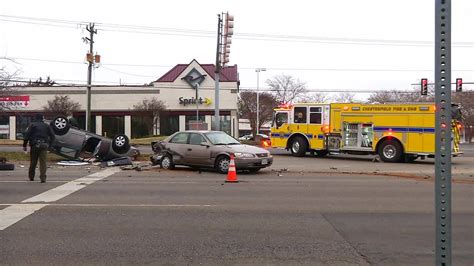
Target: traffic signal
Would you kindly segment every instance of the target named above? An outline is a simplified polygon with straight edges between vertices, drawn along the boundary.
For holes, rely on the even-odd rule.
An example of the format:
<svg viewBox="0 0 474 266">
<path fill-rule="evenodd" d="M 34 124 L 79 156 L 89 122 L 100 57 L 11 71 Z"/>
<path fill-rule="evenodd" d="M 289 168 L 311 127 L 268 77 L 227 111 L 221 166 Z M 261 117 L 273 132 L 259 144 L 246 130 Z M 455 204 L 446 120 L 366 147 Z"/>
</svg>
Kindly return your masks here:
<svg viewBox="0 0 474 266">
<path fill-rule="evenodd" d="M 456 81 L 456 92 L 462 92 L 462 78 L 457 78 Z"/>
<path fill-rule="evenodd" d="M 428 80 L 426 78 L 422 78 L 424 79 L 421 79 L 421 95 L 427 95 L 428 93 Z"/>
<path fill-rule="evenodd" d="M 233 30 L 234 26 L 234 16 L 229 14 L 230 13 L 225 13 L 225 14 L 224 35 L 223 33 L 224 40 L 222 50 L 222 64 L 225 66 L 229 61 L 230 49 L 232 41 Z"/>
</svg>

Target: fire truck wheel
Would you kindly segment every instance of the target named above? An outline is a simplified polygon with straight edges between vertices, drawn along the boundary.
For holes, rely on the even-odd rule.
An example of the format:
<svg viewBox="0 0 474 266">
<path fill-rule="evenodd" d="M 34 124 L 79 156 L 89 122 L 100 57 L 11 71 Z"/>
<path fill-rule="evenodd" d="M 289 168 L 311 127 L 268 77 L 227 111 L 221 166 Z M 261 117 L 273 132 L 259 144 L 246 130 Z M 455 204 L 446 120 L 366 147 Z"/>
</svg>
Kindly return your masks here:
<svg viewBox="0 0 474 266">
<path fill-rule="evenodd" d="M 308 148 L 308 144 L 306 140 L 301 137 L 295 137 L 291 143 L 290 150 L 292 155 L 300 157 L 304 156 L 306 153 Z"/>
<path fill-rule="evenodd" d="M 390 140 L 385 140 L 380 146 L 378 152 L 379 155 L 381 159 L 385 162 L 399 162 L 402 156 L 402 148 L 398 141 Z"/>
</svg>

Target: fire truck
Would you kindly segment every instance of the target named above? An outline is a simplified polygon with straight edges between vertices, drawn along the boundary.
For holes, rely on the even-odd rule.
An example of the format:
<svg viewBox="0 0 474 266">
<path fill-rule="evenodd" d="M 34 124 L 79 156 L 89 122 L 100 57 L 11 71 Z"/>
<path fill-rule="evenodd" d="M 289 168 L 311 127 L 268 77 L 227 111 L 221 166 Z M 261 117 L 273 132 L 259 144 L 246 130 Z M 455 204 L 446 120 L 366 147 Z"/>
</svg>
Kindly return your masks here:
<svg viewBox="0 0 474 266">
<path fill-rule="evenodd" d="M 435 103 L 403 103 L 381 104 L 339 103 L 322 104 L 308 103 L 298 103 L 293 105 L 283 105 L 274 110 L 274 117 L 270 135 L 272 148 L 286 148 L 295 156 L 303 156 L 308 152 L 314 153 L 318 156 L 324 156 L 330 153 L 343 153 L 363 155 L 368 154 L 378 154 L 381 160 L 388 162 L 411 162 L 418 158 L 434 157 L 435 151 Z M 452 125 L 444 125 L 452 128 L 452 157 L 461 154 L 459 147 L 461 121 L 461 113 L 458 105 L 452 104 Z"/>
</svg>

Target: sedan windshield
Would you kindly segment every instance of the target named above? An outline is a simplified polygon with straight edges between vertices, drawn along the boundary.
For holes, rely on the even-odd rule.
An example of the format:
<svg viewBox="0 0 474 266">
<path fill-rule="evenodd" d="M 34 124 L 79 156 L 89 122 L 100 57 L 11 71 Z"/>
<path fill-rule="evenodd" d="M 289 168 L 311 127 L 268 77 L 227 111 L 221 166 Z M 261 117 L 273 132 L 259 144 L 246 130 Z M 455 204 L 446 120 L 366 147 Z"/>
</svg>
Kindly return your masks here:
<svg viewBox="0 0 474 266">
<path fill-rule="evenodd" d="M 212 144 L 217 145 L 236 145 L 241 143 L 227 134 L 223 132 L 211 132 L 209 133 L 205 133 L 206 136 Z"/>
</svg>

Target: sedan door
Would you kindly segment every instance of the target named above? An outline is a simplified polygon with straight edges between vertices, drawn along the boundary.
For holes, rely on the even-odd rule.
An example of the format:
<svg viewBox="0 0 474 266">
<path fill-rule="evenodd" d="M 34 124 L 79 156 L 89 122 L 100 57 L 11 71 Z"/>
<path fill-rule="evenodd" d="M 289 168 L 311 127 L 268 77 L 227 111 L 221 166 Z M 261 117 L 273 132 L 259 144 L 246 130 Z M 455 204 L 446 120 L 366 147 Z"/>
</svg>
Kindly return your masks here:
<svg viewBox="0 0 474 266">
<path fill-rule="evenodd" d="M 190 133 L 189 140 L 189 144 L 187 147 L 185 155 L 187 163 L 194 165 L 200 165 L 211 166 L 211 152 L 210 143 L 207 142 L 203 135 L 196 133 Z M 202 145 L 202 143 L 206 143 L 209 145 Z"/>
<path fill-rule="evenodd" d="M 173 157 L 173 162 L 177 164 L 187 164 L 188 162 L 186 155 L 186 152 L 189 145 L 188 143 L 188 139 L 189 133 L 177 133 L 167 144 L 166 142 L 165 148 Z"/>
</svg>

